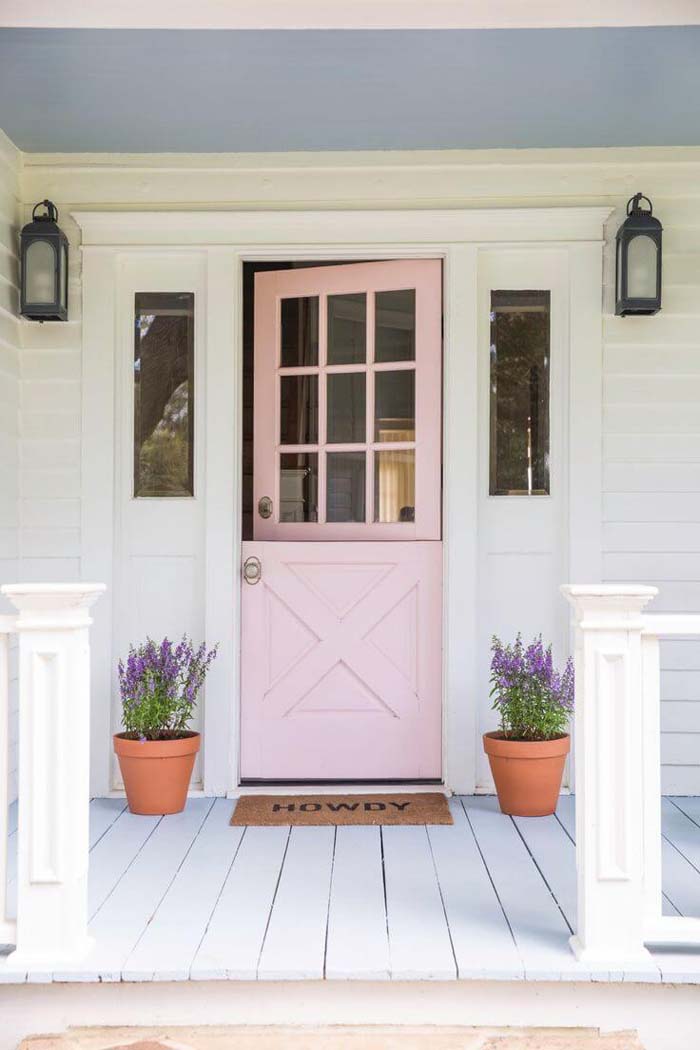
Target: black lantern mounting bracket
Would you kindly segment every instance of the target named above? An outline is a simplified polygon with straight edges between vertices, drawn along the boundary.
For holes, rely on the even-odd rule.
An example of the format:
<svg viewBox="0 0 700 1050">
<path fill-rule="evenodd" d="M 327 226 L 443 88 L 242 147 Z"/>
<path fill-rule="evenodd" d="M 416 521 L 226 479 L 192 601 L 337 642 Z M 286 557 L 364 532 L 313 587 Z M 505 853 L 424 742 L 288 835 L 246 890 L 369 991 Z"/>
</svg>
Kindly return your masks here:
<svg viewBox="0 0 700 1050">
<path fill-rule="evenodd" d="M 58 210 L 52 201 L 45 199 L 35 205 L 32 211 L 32 221 L 21 230 L 20 260 L 21 276 L 21 295 L 20 312 L 23 317 L 41 322 L 49 320 L 64 321 L 68 320 L 68 239 L 58 225 Z"/>
</svg>

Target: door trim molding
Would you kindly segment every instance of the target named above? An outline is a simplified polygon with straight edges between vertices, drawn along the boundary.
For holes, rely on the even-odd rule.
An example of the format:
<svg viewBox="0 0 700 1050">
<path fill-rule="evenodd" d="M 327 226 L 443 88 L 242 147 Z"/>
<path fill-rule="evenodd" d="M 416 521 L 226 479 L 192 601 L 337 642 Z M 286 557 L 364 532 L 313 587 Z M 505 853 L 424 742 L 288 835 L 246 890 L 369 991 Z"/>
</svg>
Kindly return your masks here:
<svg viewBox="0 0 700 1050">
<path fill-rule="evenodd" d="M 571 363 L 568 465 L 571 508 L 569 523 L 569 576 L 579 582 L 600 575 L 601 488 L 602 230 L 611 208 L 570 208 L 314 211 L 76 211 L 71 214 L 82 230 L 84 290 L 82 424 L 82 575 L 111 583 L 114 509 L 114 397 L 115 288 L 120 256 L 147 251 L 206 249 L 209 285 L 207 290 L 206 433 L 206 631 L 231 650 L 231 681 L 239 682 L 240 582 L 240 498 L 242 331 L 242 262 L 259 258 L 337 260 L 431 257 L 444 259 L 444 594 L 444 775 L 447 788 L 466 793 L 474 790 L 476 749 L 476 654 L 471 640 L 475 635 L 478 508 L 477 401 L 477 272 L 480 247 L 499 245 L 531 250 L 560 244 L 570 252 Z M 238 789 L 238 685 L 233 700 L 227 688 L 210 692 L 204 715 L 205 734 L 204 789 L 207 794 L 232 793 Z M 108 691 L 112 680 L 109 601 L 96 625 L 93 670 L 93 793 L 109 793 Z M 221 420 L 235 420 L 233 432 L 221 430 Z"/>
</svg>

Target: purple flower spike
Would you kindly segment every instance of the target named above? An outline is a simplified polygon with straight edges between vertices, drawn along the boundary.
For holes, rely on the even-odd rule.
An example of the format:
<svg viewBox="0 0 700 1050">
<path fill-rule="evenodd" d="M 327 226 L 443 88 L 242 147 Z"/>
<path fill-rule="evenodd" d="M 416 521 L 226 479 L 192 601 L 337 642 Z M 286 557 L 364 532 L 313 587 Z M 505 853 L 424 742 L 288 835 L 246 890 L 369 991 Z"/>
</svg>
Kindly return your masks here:
<svg viewBox="0 0 700 1050">
<path fill-rule="evenodd" d="M 493 708 L 499 712 L 502 731 L 507 738 L 519 740 L 546 740 L 562 736 L 566 733 L 569 719 L 574 707 L 574 663 L 569 657 L 562 672 L 558 672 L 554 666 L 551 645 L 544 647 L 541 635 L 536 637 L 526 648 L 519 633 L 512 645 L 504 644 L 495 635 L 492 640 L 491 689 Z"/>
<path fill-rule="evenodd" d="M 176 647 L 166 636 L 158 646 L 151 638 L 135 647 L 130 645 L 126 663 L 120 659 L 117 666 L 122 704 L 122 720 L 126 732 L 132 739 L 151 740 L 178 738 L 186 734 L 188 725 L 192 718 L 198 695 L 210 666 L 217 653 L 218 645 L 208 652 L 203 642 L 196 651 L 190 639 L 185 634 Z"/>
</svg>

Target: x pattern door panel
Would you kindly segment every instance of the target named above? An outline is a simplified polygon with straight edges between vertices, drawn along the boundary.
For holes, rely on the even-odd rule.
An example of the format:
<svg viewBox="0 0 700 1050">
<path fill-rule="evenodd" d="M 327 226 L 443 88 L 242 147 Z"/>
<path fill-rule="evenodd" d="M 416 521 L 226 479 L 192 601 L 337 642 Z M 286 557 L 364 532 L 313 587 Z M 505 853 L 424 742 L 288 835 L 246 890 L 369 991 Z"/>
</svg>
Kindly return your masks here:
<svg viewBox="0 0 700 1050">
<path fill-rule="evenodd" d="M 259 556 L 264 567 L 260 584 L 246 588 L 243 645 L 246 689 L 257 702 L 244 706 L 242 776 L 281 779 L 371 779 L 434 778 L 440 775 L 441 733 L 441 647 L 440 643 L 441 547 L 436 543 L 301 544 L 246 544 L 248 556 Z"/>
</svg>

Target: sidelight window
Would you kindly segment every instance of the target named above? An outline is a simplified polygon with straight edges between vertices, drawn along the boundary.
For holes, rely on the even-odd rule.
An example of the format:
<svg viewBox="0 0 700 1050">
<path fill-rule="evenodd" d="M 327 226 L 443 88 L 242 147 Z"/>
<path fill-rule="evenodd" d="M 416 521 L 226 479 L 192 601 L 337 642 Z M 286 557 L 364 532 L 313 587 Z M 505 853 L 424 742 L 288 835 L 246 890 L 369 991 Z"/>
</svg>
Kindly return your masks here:
<svg viewBox="0 0 700 1050">
<path fill-rule="evenodd" d="M 134 371 L 134 497 L 193 497 L 194 424 L 194 293 L 159 293 L 135 293 Z"/>
<path fill-rule="evenodd" d="M 549 402 L 550 370 L 550 291 L 493 291 L 491 295 L 490 336 L 490 495 L 547 495 L 550 491 L 550 425 Z"/>
</svg>

